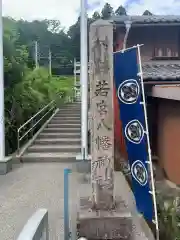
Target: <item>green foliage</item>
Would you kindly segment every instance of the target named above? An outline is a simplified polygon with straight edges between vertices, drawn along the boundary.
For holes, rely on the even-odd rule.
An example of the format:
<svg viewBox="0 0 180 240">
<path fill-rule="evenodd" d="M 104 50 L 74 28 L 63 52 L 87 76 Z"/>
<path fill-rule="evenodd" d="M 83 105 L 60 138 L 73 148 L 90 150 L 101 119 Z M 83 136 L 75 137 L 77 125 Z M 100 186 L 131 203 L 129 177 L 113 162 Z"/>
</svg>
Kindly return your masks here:
<svg viewBox="0 0 180 240">
<path fill-rule="evenodd" d="M 158 216 L 159 220 L 160 238 L 162 240 L 179 240 L 180 238 L 180 197 L 176 196 L 178 197 L 173 196 L 166 198 L 168 197 L 161 194 L 158 194 L 157 196 L 157 200 Z"/>
<path fill-rule="evenodd" d="M 71 52 L 72 56 L 78 60 L 80 60 L 80 18 L 79 16 L 76 22 L 76 23 L 71 26 L 70 27 L 67 33 L 68 37 L 68 42 L 69 40 L 70 45 L 68 48 L 69 51 Z M 102 9 L 101 13 L 100 13 L 96 11 L 93 14 L 91 18 L 88 18 L 88 30 L 90 25 L 90 24 L 95 21 L 101 18 L 104 19 L 108 19 L 112 16 L 114 12 L 112 7 L 109 3 L 105 3 L 104 7 Z M 73 58 L 70 59 L 73 60 Z"/>
<path fill-rule="evenodd" d="M 144 11 L 143 15 L 152 16 L 153 15 L 149 10 L 145 10 L 145 13 Z"/>
<path fill-rule="evenodd" d="M 92 16 L 92 21 L 93 21 L 97 20 L 101 18 L 101 16 L 99 12 L 95 11 Z"/>
<path fill-rule="evenodd" d="M 119 6 L 115 12 L 115 15 L 119 16 L 118 15 L 120 16 L 121 15 L 127 15 L 126 10 L 122 5 L 120 6 Z"/>
<path fill-rule="evenodd" d="M 52 100 L 60 101 L 61 97 L 65 98 L 67 96 L 72 95 L 73 90 L 72 89 L 73 83 L 72 78 L 64 77 L 50 77 L 46 69 L 41 68 L 33 71 L 27 71 L 24 76 L 23 81 L 16 84 L 13 89 L 7 88 L 5 92 L 6 119 L 6 149 L 7 153 L 14 151 L 16 146 L 15 147 L 17 128 L 21 125 L 40 109 L 47 104 Z"/>
<path fill-rule="evenodd" d="M 67 35 L 62 30 L 58 31 L 59 22 L 49 21 L 45 20 L 41 22 L 37 21 L 30 23 L 22 20 L 17 22 L 15 20 L 8 18 L 3 18 L 4 28 L 4 70 L 5 100 L 5 122 L 6 144 L 6 155 L 12 152 L 16 149 L 17 139 L 17 128 L 21 125 L 41 108 L 53 100 L 59 101 L 61 97 L 65 97 L 72 94 L 73 79 L 65 77 L 50 77 L 47 69 L 42 68 L 35 70 L 30 69 L 28 66 L 29 57 L 31 53 L 30 50 L 30 43 L 35 40 L 58 42 L 58 36 L 61 35 L 60 42 L 66 46 Z M 49 32 L 49 27 L 55 33 Z"/>
<path fill-rule="evenodd" d="M 4 27 L 4 34 L 3 38 L 4 48 L 3 54 L 4 52 L 4 77 L 5 87 L 13 87 L 17 82 L 21 81 L 25 70 L 26 66 L 25 64 L 28 58 L 28 54 L 27 47 L 24 45 L 18 45 L 18 41 L 19 37 L 17 29 L 16 22 L 13 20 L 6 18 L 3 19 Z"/>
<path fill-rule="evenodd" d="M 107 19 L 111 18 L 111 17 L 113 13 L 113 8 L 109 3 L 105 3 L 105 4 L 101 12 L 102 17 L 103 19 Z"/>
</svg>

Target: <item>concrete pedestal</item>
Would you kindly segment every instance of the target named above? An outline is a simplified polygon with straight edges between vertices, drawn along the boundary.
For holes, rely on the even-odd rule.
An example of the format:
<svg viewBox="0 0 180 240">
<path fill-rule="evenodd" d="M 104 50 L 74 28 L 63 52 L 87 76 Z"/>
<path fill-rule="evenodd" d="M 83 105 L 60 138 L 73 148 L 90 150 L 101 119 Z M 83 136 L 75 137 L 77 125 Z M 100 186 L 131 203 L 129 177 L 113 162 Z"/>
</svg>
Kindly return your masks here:
<svg viewBox="0 0 180 240">
<path fill-rule="evenodd" d="M 81 157 L 81 155 L 78 155 L 76 158 L 76 171 L 79 173 L 91 173 L 91 157 L 89 156 L 88 155 L 88 159 L 83 160 Z"/>
<path fill-rule="evenodd" d="M 4 175 L 8 173 L 8 172 L 12 170 L 12 157 L 10 156 L 11 157 L 6 157 L 2 160 L 0 162 L 0 175 Z"/>
<path fill-rule="evenodd" d="M 80 201 L 80 209 L 78 219 L 78 224 L 77 229 L 79 237 L 85 237 L 89 240 L 110 239 L 114 239 L 118 240 L 123 239 L 131 240 L 132 230 L 132 217 L 130 212 L 128 212 L 127 208 L 124 203 L 120 198 L 116 198 L 116 205 L 114 210 L 108 211 L 102 211 L 104 210 L 96 211 L 92 211 L 91 208 L 91 203 L 90 199 L 86 198 L 81 198 Z"/>
</svg>

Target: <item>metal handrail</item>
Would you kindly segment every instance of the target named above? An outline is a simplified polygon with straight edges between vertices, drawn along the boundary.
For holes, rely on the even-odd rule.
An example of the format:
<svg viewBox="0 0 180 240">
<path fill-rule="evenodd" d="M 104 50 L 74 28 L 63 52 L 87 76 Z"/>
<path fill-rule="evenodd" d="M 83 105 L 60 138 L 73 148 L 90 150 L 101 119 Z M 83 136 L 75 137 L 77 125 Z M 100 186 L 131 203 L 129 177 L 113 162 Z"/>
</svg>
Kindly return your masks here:
<svg viewBox="0 0 180 240">
<path fill-rule="evenodd" d="M 22 125 L 18 128 L 17 133 L 17 143 L 18 153 L 20 149 L 20 142 L 27 134 L 31 132 L 38 123 L 50 112 L 56 107 L 54 105 L 55 101 L 54 99 L 52 102 L 51 100 L 51 102 L 41 109 L 29 119 Z M 51 107 L 49 106 L 53 105 L 38 121 L 34 124 L 33 125 L 33 120 L 41 113 L 49 107 Z M 21 136 L 20 135 L 21 130 L 27 125 L 30 123 L 32 123 L 30 128 Z"/>
</svg>

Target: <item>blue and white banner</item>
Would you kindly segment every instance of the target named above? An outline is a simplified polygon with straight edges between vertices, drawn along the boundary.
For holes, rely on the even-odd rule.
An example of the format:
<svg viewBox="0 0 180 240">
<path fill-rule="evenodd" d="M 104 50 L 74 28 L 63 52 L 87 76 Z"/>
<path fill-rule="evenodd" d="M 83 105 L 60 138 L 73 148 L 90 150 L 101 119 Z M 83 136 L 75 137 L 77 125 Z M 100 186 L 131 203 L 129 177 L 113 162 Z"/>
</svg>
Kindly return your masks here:
<svg viewBox="0 0 180 240">
<path fill-rule="evenodd" d="M 117 94 L 120 110 L 120 118 L 122 122 L 124 135 L 126 144 L 129 162 L 131 170 L 133 191 L 135 196 L 136 201 L 136 205 L 139 212 L 143 214 L 146 219 L 151 221 L 155 219 L 155 214 L 153 200 L 153 194 L 150 186 L 151 180 L 151 176 L 149 168 L 148 148 L 147 139 L 147 135 L 143 102 L 141 82 L 141 79 L 138 75 L 139 71 L 138 66 L 138 48 L 132 48 L 123 52 L 114 52 L 114 76 Z"/>
</svg>

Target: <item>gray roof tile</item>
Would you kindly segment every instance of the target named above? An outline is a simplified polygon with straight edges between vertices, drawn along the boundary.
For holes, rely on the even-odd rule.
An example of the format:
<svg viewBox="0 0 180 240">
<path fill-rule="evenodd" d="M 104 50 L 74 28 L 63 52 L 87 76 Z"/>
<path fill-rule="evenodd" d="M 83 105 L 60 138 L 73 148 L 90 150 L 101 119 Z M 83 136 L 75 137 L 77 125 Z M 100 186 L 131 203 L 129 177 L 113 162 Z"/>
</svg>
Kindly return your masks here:
<svg viewBox="0 0 180 240">
<path fill-rule="evenodd" d="M 180 23 L 180 15 L 153 15 L 151 16 L 114 16 L 110 19 L 113 21 L 117 23 L 121 23 L 123 24 L 125 20 L 130 20 L 134 23 L 132 24 L 150 24 L 155 23 L 153 24 L 160 23 Z"/>
<path fill-rule="evenodd" d="M 146 80 L 180 80 L 180 63 L 173 63 L 167 62 L 169 63 L 164 62 L 166 63 L 145 63 L 142 65 L 143 71 L 143 79 Z"/>
</svg>

